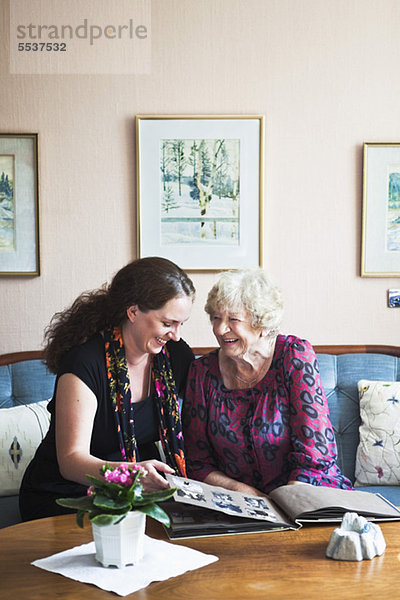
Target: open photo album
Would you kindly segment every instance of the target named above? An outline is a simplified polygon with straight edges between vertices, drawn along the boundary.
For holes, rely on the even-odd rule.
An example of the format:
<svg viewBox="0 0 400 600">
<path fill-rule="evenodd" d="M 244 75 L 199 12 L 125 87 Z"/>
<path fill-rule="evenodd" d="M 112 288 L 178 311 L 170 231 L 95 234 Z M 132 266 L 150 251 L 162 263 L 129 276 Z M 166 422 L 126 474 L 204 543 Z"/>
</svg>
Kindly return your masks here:
<svg viewBox="0 0 400 600">
<path fill-rule="evenodd" d="M 166 475 L 169 485 L 177 488 L 173 500 L 164 502 L 162 506 L 169 516 L 171 524 L 166 530 L 170 539 L 203 536 L 297 529 L 307 522 L 340 522 L 345 512 L 354 512 L 372 521 L 400 520 L 400 511 L 385 498 L 379 494 L 354 490 L 345 490 L 323 486 L 315 486 L 301 483 L 297 485 L 285 485 L 275 489 L 266 496 L 250 496 L 193 480 L 171 475 Z"/>
</svg>

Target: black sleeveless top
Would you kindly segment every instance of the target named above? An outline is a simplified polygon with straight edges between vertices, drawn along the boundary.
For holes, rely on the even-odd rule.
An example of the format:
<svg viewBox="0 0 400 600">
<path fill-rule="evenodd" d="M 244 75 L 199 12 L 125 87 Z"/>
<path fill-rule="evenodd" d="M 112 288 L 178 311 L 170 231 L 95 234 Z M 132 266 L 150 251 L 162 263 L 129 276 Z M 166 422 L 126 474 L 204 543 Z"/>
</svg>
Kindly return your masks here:
<svg viewBox="0 0 400 600">
<path fill-rule="evenodd" d="M 63 359 L 62 366 L 56 378 L 53 399 L 49 402 L 48 409 L 51 414 L 50 428 L 25 472 L 20 489 L 20 509 L 23 520 L 27 520 L 71 512 L 67 509 L 56 504 L 54 499 L 62 497 L 78 497 L 86 494 L 86 486 L 64 479 L 60 473 L 56 454 L 55 433 L 55 398 L 59 376 L 70 372 L 81 379 L 96 396 L 98 405 L 94 420 L 90 448 L 91 455 L 106 461 L 122 461 L 111 400 L 109 394 L 105 362 L 104 341 L 102 335 L 98 334 L 85 343 L 70 350 Z M 136 460 L 146 460 L 160 457 L 154 442 L 159 439 L 158 425 L 153 398 L 149 397 L 134 405 L 135 433 L 138 445 L 139 456 Z M 167 345 L 178 394 L 183 397 L 189 365 L 193 358 L 193 353 L 184 340 L 177 342 L 169 341 Z"/>
</svg>

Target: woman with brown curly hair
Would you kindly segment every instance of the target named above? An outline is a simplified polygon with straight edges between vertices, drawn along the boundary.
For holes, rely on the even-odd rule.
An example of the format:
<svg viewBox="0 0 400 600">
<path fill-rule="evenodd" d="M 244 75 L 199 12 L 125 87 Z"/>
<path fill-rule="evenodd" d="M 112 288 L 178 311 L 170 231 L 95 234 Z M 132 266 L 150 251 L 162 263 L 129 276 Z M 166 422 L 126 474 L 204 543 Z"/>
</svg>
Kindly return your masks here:
<svg viewBox="0 0 400 600">
<path fill-rule="evenodd" d="M 193 352 L 180 337 L 180 328 L 189 317 L 195 293 L 192 281 L 177 265 L 163 258 L 149 257 L 129 263 L 115 275 L 110 285 L 79 296 L 70 308 L 54 316 L 45 334 L 45 355 L 48 368 L 57 375 L 53 397 L 48 407 L 51 417 L 50 428 L 25 473 L 20 491 L 20 510 L 24 521 L 70 511 L 55 504 L 58 497 L 84 495 L 88 482 L 86 474 L 97 476 L 101 465 L 106 461 L 115 466 L 123 462 L 139 462 L 146 470 L 145 491 L 169 487 L 162 473 L 186 475 L 178 396 L 184 390 L 188 368 L 193 358 Z"/>
</svg>

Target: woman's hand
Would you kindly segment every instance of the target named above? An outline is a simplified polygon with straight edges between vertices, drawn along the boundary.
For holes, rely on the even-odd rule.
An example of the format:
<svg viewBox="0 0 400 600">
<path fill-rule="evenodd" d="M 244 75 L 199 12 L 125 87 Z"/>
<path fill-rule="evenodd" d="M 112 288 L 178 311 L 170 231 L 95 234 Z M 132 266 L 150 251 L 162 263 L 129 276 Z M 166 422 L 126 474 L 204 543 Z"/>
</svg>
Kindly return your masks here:
<svg viewBox="0 0 400 600">
<path fill-rule="evenodd" d="M 298 485 L 296 484 L 309 485 L 305 482 L 304 482 L 296 480 L 289 480 L 287 483 L 287 485 Z"/>
<path fill-rule="evenodd" d="M 249 496 L 267 496 L 266 494 L 256 488 L 253 487 L 243 483 L 238 483 L 238 484 L 234 489 L 234 491 L 237 491 L 244 495 Z"/>
<path fill-rule="evenodd" d="M 266 494 L 255 488 L 244 483 L 238 481 L 226 475 L 220 471 L 211 471 L 207 476 L 204 481 L 205 483 L 241 493 L 250 496 L 267 496 Z"/>
<path fill-rule="evenodd" d="M 146 472 L 144 476 L 141 479 L 141 483 L 145 492 L 151 492 L 163 489 L 167 489 L 170 487 L 168 481 L 159 473 L 166 473 L 173 474 L 174 470 L 168 465 L 158 460 L 153 459 L 153 460 L 144 461 L 136 463 L 144 468 Z"/>
</svg>

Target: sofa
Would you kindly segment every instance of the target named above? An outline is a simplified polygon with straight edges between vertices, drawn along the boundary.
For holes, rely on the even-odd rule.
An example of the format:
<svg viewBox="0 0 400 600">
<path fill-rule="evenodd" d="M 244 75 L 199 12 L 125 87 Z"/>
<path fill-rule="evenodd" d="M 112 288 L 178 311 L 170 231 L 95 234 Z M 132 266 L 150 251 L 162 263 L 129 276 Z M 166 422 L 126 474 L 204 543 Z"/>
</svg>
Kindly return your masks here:
<svg viewBox="0 0 400 600">
<path fill-rule="evenodd" d="M 0 356 L 0 425 L 1 431 L 0 464 L 0 528 L 20 522 L 18 506 L 18 483 L 37 446 L 46 433 L 48 426 L 48 414 L 45 407 L 53 392 L 55 376 L 48 372 L 42 360 L 42 355 L 40 351 L 7 354 Z M 388 346 L 315 346 L 322 382 L 327 398 L 338 448 L 338 462 L 343 472 L 354 483 L 356 479 L 358 450 L 360 443 L 360 433 L 368 420 L 364 415 L 361 429 L 359 381 L 380 382 L 388 389 L 389 383 L 400 381 L 400 347 Z M 400 505 L 400 486 L 396 480 L 384 485 L 385 478 L 378 469 L 375 481 L 361 483 L 359 489 L 380 493 L 395 505 Z M 389 397 L 388 410 L 397 410 L 397 401 L 400 409 L 400 390 L 397 398 Z M 212 348 L 193 348 L 197 357 Z M 368 386 L 363 383 L 363 393 Z M 377 451 L 381 450 L 378 439 Z M 395 418 L 390 417 L 394 424 Z"/>
<path fill-rule="evenodd" d="M 30 351 L 0 355 L 0 514 L 0 528 L 17 523 L 21 520 L 18 505 L 18 491 L 24 470 L 31 459 L 37 447 L 47 432 L 49 425 L 49 414 L 45 408 L 53 393 L 55 376 L 48 371 L 42 360 L 42 351 Z"/>
</svg>

